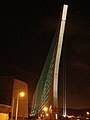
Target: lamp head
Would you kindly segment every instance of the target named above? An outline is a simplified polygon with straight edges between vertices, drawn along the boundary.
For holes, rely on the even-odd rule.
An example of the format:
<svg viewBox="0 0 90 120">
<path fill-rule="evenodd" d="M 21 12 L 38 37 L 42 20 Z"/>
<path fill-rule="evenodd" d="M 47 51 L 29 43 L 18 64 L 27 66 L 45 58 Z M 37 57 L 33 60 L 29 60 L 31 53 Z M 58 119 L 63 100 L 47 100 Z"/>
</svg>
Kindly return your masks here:
<svg viewBox="0 0 90 120">
<path fill-rule="evenodd" d="M 24 97 L 25 96 L 25 92 L 21 91 L 23 92 L 20 92 L 20 97 Z"/>
</svg>

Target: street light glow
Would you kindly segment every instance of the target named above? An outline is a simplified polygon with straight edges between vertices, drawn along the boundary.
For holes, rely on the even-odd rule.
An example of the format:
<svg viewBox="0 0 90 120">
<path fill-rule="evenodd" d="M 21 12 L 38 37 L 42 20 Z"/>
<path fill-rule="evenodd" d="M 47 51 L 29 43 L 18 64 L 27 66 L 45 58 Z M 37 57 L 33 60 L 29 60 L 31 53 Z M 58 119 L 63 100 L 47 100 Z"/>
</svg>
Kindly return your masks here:
<svg viewBox="0 0 90 120">
<path fill-rule="evenodd" d="M 48 112 L 47 114 L 46 112 L 46 116 L 49 116 Z"/>
<path fill-rule="evenodd" d="M 24 97 L 25 96 L 25 92 L 20 92 L 20 97 Z"/>
<path fill-rule="evenodd" d="M 45 107 L 42 109 L 46 112 L 49 110 L 47 109 L 49 108 Z"/>
<path fill-rule="evenodd" d="M 86 112 L 87 115 L 89 115 L 89 112 Z"/>
</svg>

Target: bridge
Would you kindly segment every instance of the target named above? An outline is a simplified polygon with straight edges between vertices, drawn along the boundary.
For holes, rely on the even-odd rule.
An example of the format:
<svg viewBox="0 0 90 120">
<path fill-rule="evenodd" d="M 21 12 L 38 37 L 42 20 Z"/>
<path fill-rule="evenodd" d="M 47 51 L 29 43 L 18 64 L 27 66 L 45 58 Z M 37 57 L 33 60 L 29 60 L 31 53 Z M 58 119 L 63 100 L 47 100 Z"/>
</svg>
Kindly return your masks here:
<svg viewBox="0 0 90 120">
<path fill-rule="evenodd" d="M 58 24 L 55 35 L 50 48 L 46 61 L 44 66 L 39 80 L 35 91 L 33 97 L 32 103 L 31 112 L 30 116 L 34 117 L 38 117 L 38 119 L 40 118 L 44 118 L 44 119 L 48 117 L 49 119 L 54 120 L 58 119 L 59 106 L 58 105 L 58 76 L 60 60 L 61 52 L 62 48 L 63 38 L 65 26 L 67 13 L 68 5 L 64 5 L 63 8 L 61 23 Z M 66 113 L 63 114 L 66 115 Z"/>
</svg>

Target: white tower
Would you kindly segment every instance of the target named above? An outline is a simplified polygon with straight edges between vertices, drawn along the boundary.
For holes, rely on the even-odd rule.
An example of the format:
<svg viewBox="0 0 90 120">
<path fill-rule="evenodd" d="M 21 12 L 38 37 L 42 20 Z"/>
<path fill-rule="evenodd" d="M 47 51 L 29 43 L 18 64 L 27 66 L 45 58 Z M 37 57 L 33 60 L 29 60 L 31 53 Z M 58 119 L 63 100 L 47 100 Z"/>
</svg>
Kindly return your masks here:
<svg viewBox="0 0 90 120">
<path fill-rule="evenodd" d="M 67 13 L 68 5 L 64 5 L 63 8 L 62 17 L 60 30 L 58 42 L 57 46 L 56 57 L 55 61 L 54 74 L 53 90 L 53 107 L 54 109 L 58 109 L 58 77 L 59 67 L 61 52 L 62 48 L 63 38 L 65 27 Z M 57 119 L 57 114 L 55 114 L 55 115 Z"/>
</svg>

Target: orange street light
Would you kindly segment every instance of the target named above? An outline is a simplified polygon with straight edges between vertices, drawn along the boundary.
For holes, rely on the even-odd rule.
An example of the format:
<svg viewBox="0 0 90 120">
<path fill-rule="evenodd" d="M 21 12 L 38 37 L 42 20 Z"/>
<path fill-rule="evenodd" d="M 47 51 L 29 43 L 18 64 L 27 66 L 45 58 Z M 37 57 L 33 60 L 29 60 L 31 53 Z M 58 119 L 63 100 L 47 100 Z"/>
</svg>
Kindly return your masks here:
<svg viewBox="0 0 90 120">
<path fill-rule="evenodd" d="M 25 92 L 20 92 L 20 97 L 24 97 L 25 96 Z"/>
<path fill-rule="evenodd" d="M 17 96 L 16 109 L 16 113 L 15 120 L 17 120 L 18 112 L 18 107 L 19 99 L 20 97 L 24 97 L 25 96 L 25 92 L 21 91 L 23 92 L 20 92 Z"/>
<path fill-rule="evenodd" d="M 49 108 L 45 107 L 43 108 L 44 112 L 47 112 L 49 110 L 47 109 Z"/>
<path fill-rule="evenodd" d="M 89 112 L 88 112 L 85 113 L 88 115 L 90 114 Z"/>
</svg>

